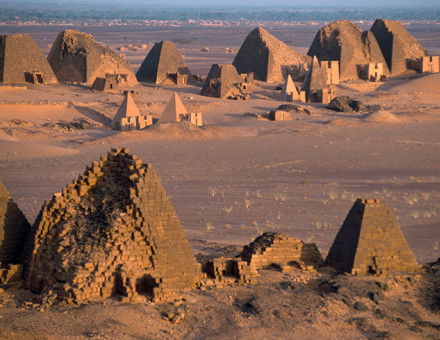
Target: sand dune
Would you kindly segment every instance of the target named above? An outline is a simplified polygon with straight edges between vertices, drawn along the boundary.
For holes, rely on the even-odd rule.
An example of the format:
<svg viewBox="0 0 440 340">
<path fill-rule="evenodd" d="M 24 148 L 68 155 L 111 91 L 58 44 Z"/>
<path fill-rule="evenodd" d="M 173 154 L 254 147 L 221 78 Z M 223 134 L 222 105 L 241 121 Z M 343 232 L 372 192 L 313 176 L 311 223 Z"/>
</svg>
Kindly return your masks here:
<svg viewBox="0 0 440 340">
<path fill-rule="evenodd" d="M 72 155 L 77 154 L 78 151 L 61 147 L 53 146 L 40 143 L 23 142 L 19 142 L 3 139 L 3 132 L 0 136 L 0 160 L 16 160 L 23 159 L 46 158 L 61 156 Z"/>
</svg>

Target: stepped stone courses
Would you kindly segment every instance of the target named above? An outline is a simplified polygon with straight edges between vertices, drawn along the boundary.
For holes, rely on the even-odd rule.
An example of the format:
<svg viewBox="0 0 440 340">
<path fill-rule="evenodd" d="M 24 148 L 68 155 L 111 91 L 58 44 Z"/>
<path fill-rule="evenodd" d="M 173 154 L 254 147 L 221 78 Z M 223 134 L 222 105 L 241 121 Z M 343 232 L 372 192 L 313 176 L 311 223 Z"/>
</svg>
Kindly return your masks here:
<svg viewBox="0 0 440 340">
<path fill-rule="evenodd" d="M 245 99 L 249 98 L 253 91 L 253 75 L 239 75 L 233 64 L 213 64 L 204 83 L 200 94 L 204 96 L 232 99 Z"/>
<path fill-rule="evenodd" d="M 317 56 L 320 61 L 339 61 L 340 65 L 340 73 L 339 77 L 341 81 L 348 80 L 359 80 L 358 65 L 373 63 L 383 63 L 385 66 L 385 60 L 375 36 L 370 31 L 362 31 L 361 28 L 347 20 L 340 20 L 331 23 L 325 26 L 318 31 L 308 51 L 308 56 Z M 383 73 L 390 74 L 387 66 Z"/>
<path fill-rule="evenodd" d="M 173 84 L 182 85 L 187 84 L 191 75 L 189 70 L 182 57 L 173 42 L 167 41 L 163 41 L 155 44 L 142 63 L 136 74 L 138 81 L 144 82 L 148 82 L 156 84 Z"/>
<path fill-rule="evenodd" d="M 57 37 L 48 55 L 48 60 L 60 82 L 69 83 L 83 83 L 88 85 L 92 85 L 96 78 L 105 78 L 108 74 L 120 75 L 122 85 L 133 85 L 137 84 L 136 78 L 129 64 L 121 57 L 109 48 L 102 45 L 95 41 L 93 35 L 74 30 L 63 30 Z"/>
<path fill-rule="evenodd" d="M 17 263 L 21 261 L 20 255 L 26 238 L 30 230 L 30 226 L 26 218 L 15 202 L 11 198 L 10 194 L 4 185 L 0 181 L 0 267 L 4 267 L 11 263 Z"/>
<path fill-rule="evenodd" d="M 144 163 L 136 156 L 123 149 L 113 149 L 108 155 L 92 163 L 78 179 L 53 196 L 52 200 L 44 204 L 34 225 L 31 241 L 28 249 L 26 282 L 28 287 L 37 293 L 53 291 L 59 300 L 80 303 L 97 300 L 116 295 L 134 299 L 140 296 L 145 296 L 155 301 L 165 300 L 173 296 L 175 292 L 192 289 L 200 276 L 200 267 L 196 262 L 193 254 L 180 222 L 152 166 Z"/>
<path fill-rule="evenodd" d="M 366 200 L 358 199 L 353 205 L 335 239 L 326 259 L 325 263 L 341 271 L 356 274 L 382 274 L 415 272 L 420 269 L 413 254 L 395 218 L 391 209 L 376 199 Z"/>
<path fill-rule="evenodd" d="M 267 82 L 274 82 L 283 81 L 293 66 L 307 61 L 306 56 L 296 52 L 286 44 L 278 39 L 267 31 L 258 27 L 249 33 L 239 50 L 233 62 L 239 74 L 248 73 L 254 73 L 255 79 Z"/>
<path fill-rule="evenodd" d="M 399 21 L 377 19 L 371 27 L 371 31 L 377 40 L 387 65 L 393 76 L 398 75 L 408 70 L 408 66 L 414 61 L 427 55 L 426 51 L 419 43 L 405 28 Z"/>
<path fill-rule="evenodd" d="M 7 83 L 24 83 L 28 82 L 32 83 L 41 84 L 57 83 L 57 79 L 51 67 L 37 44 L 30 35 L 22 34 L 9 34 L 0 36 L 0 82 Z"/>
</svg>

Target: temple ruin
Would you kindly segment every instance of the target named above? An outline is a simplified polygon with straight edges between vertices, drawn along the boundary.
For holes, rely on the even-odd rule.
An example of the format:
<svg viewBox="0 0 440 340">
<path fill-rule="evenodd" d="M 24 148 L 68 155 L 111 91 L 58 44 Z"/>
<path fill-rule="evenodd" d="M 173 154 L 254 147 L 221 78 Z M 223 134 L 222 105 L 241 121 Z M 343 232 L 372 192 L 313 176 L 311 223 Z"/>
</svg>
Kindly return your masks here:
<svg viewBox="0 0 440 340">
<path fill-rule="evenodd" d="M 232 64 L 213 64 L 204 83 L 200 94 L 205 96 L 228 99 L 248 99 L 253 91 L 253 73 L 240 75 Z"/>
<path fill-rule="evenodd" d="M 90 85 L 94 83 L 96 78 L 106 78 L 108 74 L 118 75 L 121 85 L 134 85 L 138 83 L 130 65 L 121 57 L 109 48 L 98 43 L 91 34 L 69 29 L 59 33 L 48 55 L 48 60 L 54 71 L 59 81 L 65 83 L 80 83 Z"/>
<path fill-rule="evenodd" d="M 53 292 L 58 300 L 77 303 L 94 301 L 113 296 L 120 296 L 127 299 L 146 298 L 156 301 L 162 301 L 174 296 L 178 292 L 192 289 L 200 278 L 200 267 L 197 263 L 179 220 L 153 167 L 124 149 L 113 149 L 107 155 L 92 163 L 80 177 L 60 192 L 54 194 L 52 199 L 44 204 L 32 229 L 32 236 L 27 255 L 26 285 L 35 293 Z"/>
<path fill-rule="evenodd" d="M 31 36 L 26 34 L 8 34 L 0 36 L 0 82 L 5 83 L 21 83 L 48 84 L 57 83 L 57 79 L 51 67 L 37 44 Z"/>
<path fill-rule="evenodd" d="M 173 93 L 167 105 L 161 115 L 159 119 L 159 123 L 174 123 L 183 122 L 187 121 L 194 125 L 198 126 L 202 126 L 203 122 L 202 113 L 192 113 L 187 110 L 177 93 Z"/>
<path fill-rule="evenodd" d="M 144 128 L 153 124 L 152 116 L 141 115 L 133 99 L 132 91 L 124 91 L 124 99 L 115 116 L 113 122 L 112 128 L 115 130 L 129 131 L 130 130 L 139 130 Z"/>
<path fill-rule="evenodd" d="M 404 236 L 391 209 L 377 199 L 358 199 L 349 212 L 331 247 L 324 263 L 340 271 L 355 274 L 381 274 L 414 272 L 420 270 L 413 253 Z"/>
<path fill-rule="evenodd" d="M 267 82 L 279 82 L 284 80 L 292 66 L 306 62 L 306 56 L 299 53 L 294 50 L 286 44 L 275 37 L 263 28 L 258 27 L 249 33 L 239 50 L 233 62 L 239 74 L 254 73 L 255 79 Z"/>
<path fill-rule="evenodd" d="M 136 74 L 138 81 L 143 82 L 147 82 L 157 84 L 169 84 L 184 85 L 189 82 L 191 75 L 189 69 L 185 64 L 181 55 L 172 41 L 162 41 L 155 44 L 142 63 Z"/>
</svg>

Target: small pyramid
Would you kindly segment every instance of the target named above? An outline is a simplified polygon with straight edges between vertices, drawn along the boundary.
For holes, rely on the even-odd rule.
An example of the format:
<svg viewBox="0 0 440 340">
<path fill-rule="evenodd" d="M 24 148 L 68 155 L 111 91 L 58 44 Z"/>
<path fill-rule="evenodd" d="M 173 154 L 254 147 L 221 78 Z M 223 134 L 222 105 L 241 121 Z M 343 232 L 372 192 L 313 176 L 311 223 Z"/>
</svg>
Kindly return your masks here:
<svg viewBox="0 0 440 340">
<path fill-rule="evenodd" d="M 185 75 L 189 78 L 190 72 L 185 64 L 181 55 L 172 41 L 162 41 L 155 44 L 142 63 L 136 74 L 138 81 L 159 84 L 170 82 L 177 83 L 177 77 L 180 75 Z"/>
<path fill-rule="evenodd" d="M 372 26 L 370 30 L 375 37 L 379 45 L 392 76 L 398 75 L 408 70 L 408 61 L 414 61 L 427 55 L 426 51 L 420 44 L 405 28 L 399 21 L 377 19 Z"/>
<path fill-rule="evenodd" d="M 294 83 L 290 75 L 291 74 L 288 74 L 283 86 L 282 91 L 282 96 L 285 98 L 290 95 L 294 92 L 296 93 L 297 91 L 296 85 Z"/>
<path fill-rule="evenodd" d="M 173 93 L 165 109 L 161 115 L 159 119 L 159 123 L 173 123 L 180 122 L 181 120 L 181 115 L 186 115 L 189 113 L 185 107 L 177 93 Z"/>
<path fill-rule="evenodd" d="M 117 112 L 114 119 L 116 120 L 120 120 L 122 118 L 133 117 L 140 116 L 140 113 L 133 99 L 132 92 L 130 91 L 124 91 L 124 99 Z"/>
<path fill-rule="evenodd" d="M 28 82 L 37 83 L 57 83 L 57 79 L 51 67 L 37 44 L 30 35 L 24 34 L 9 34 L 0 36 L 0 82 L 7 83 L 24 83 Z"/>
<path fill-rule="evenodd" d="M 339 61 L 340 65 L 340 80 L 359 80 L 359 65 L 374 63 L 386 63 L 378 43 L 374 35 L 367 31 L 363 31 L 360 27 L 347 20 L 340 20 L 328 24 L 320 29 L 317 33 L 311 45 L 307 54 L 310 56 L 317 56 L 320 61 Z M 384 69 L 385 76 L 389 74 L 388 68 Z"/>
<path fill-rule="evenodd" d="M 324 70 L 322 70 L 319 62 L 317 57 L 314 56 L 310 67 L 305 77 L 301 90 L 306 91 L 308 94 L 317 91 L 327 88 L 327 76 Z"/>
<path fill-rule="evenodd" d="M 136 156 L 123 149 L 113 149 L 106 156 L 88 166 L 84 174 L 43 205 L 32 229 L 32 239 L 27 255 L 26 285 L 34 292 L 41 293 L 51 290 L 57 293 L 57 300 L 79 303 L 94 301 L 113 296 L 121 296 L 129 299 L 148 298 L 157 301 L 166 300 L 177 292 L 192 289 L 199 278 L 200 268 L 196 261 L 179 219 L 171 204 L 153 167 L 149 164 L 145 164 Z"/>
<path fill-rule="evenodd" d="M 10 194 L 4 185 L 0 181 L 0 267 L 7 265 L 7 264 L 20 262 L 20 256 L 26 237 L 30 230 L 30 226 L 26 218 L 15 202 L 11 198 Z"/>
<path fill-rule="evenodd" d="M 290 66 L 300 64 L 306 62 L 306 57 L 297 52 L 264 29 L 258 27 L 249 33 L 239 50 L 233 62 L 239 74 L 248 73 L 254 73 L 255 79 L 267 82 L 272 82 L 283 81 L 286 74 L 286 69 Z"/>
<path fill-rule="evenodd" d="M 332 245 L 327 257 L 325 263 L 341 271 L 356 274 L 380 274 L 414 272 L 419 269 L 416 259 L 403 234 L 391 209 L 376 199 L 367 200 L 357 199 L 347 216 Z"/>
<path fill-rule="evenodd" d="M 51 49 L 47 58 L 55 73 L 59 81 L 65 83 L 81 83 L 91 85 L 94 83 L 96 78 L 106 78 L 106 75 L 119 75 L 122 85 L 134 85 L 138 83 L 130 65 L 124 59 L 109 48 L 98 43 L 91 34 L 89 34 L 75 30 L 68 29 L 59 33 Z"/>
</svg>

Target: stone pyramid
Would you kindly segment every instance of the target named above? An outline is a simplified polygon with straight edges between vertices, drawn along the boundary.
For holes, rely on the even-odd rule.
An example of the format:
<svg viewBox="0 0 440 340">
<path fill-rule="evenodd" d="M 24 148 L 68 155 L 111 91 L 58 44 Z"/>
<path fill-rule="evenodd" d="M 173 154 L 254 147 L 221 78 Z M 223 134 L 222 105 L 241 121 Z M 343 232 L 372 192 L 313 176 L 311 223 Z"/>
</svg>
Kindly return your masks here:
<svg viewBox="0 0 440 340">
<path fill-rule="evenodd" d="M 186 115 L 189 113 L 185 107 L 177 93 L 173 93 L 165 109 L 161 115 L 159 119 L 159 123 L 171 123 L 180 122 L 181 120 L 181 115 Z"/>
<path fill-rule="evenodd" d="M 387 65 L 391 72 L 391 75 L 395 76 L 407 71 L 409 62 L 414 61 L 427 55 L 426 51 L 419 43 L 405 28 L 399 21 L 377 19 L 372 26 L 370 30 L 374 35 L 380 46 Z"/>
<path fill-rule="evenodd" d="M 355 80 L 359 79 L 358 65 L 363 65 L 371 63 L 383 63 L 385 67 L 385 61 L 378 43 L 374 35 L 370 32 L 364 31 L 358 26 L 346 20 L 340 20 L 331 23 L 325 26 L 318 31 L 308 51 L 308 56 L 317 56 L 320 61 L 331 61 L 335 60 L 340 62 L 340 80 Z M 384 70 L 385 75 L 390 74 L 387 66 Z"/>
<path fill-rule="evenodd" d="M 176 292 L 192 289 L 199 276 L 200 268 L 196 261 L 181 224 L 170 202 L 154 169 L 150 164 L 145 164 L 136 156 L 123 149 L 113 149 L 107 155 L 92 163 L 82 175 L 47 202 L 43 206 L 32 229 L 32 239 L 27 258 L 26 284 L 35 293 L 55 292 L 58 300 L 79 303 L 97 300 L 113 296 L 122 296 L 128 299 L 147 298 L 158 301 L 172 297 Z"/>
<path fill-rule="evenodd" d="M 4 185 L 0 181 L 0 268 L 8 264 L 20 262 L 20 254 L 22 250 L 26 236 L 27 236 L 30 230 L 30 226 L 26 218 L 17 205 L 11 198 L 10 194 Z"/>
<path fill-rule="evenodd" d="M 303 82 L 301 90 L 306 91 L 308 95 L 313 92 L 321 90 L 327 88 L 327 76 L 325 72 L 321 67 L 317 57 L 314 55 L 312 62 Z"/>
<path fill-rule="evenodd" d="M 391 209 L 376 199 L 366 200 L 358 199 L 354 204 L 347 216 L 332 245 L 325 262 L 336 269 L 345 272 L 356 274 L 380 274 L 413 272 L 418 270 L 418 265 L 412 251 L 407 242 L 395 218 Z"/>
<path fill-rule="evenodd" d="M 297 65 L 306 62 L 306 56 L 298 53 L 286 44 L 272 35 L 264 29 L 258 27 L 249 33 L 239 50 L 233 62 L 239 74 L 253 72 L 255 79 L 268 82 L 276 82 L 283 81 L 288 69 L 293 65 Z"/>
<path fill-rule="evenodd" d="M 190 72 L 188 68 L 185 64 L 181 55 L 172 41 L 163 41 L 155 44 L 142 63 L 136 74 L 138 81 L 145 82 L 149 82 L 157 84 L 161 84 L 165 82 L 177 82 L 177 75 L 185 75 L 189 76 Z"/>
<path fill-rule="evenodd" d="M 134 117 L 140 116 L 140 113 L 133 99 L 133 97 L 131 91 L 124 91 L 124 99 L 117 112 L 114 119 L 116 120 L 120 120 L 121 118 Z"/>
<path fill-rule="evenodd" d="M 48 60 L 60 82 L 69 83 L 81 83 L 89 85 L 93 84 L 96 78 L 106 78 L 106 75 L 117 74 L 121 80 L 121 85 L 134 85 L 138 83 L 130 65 L 124 59 L 109 48 L 98 43 L 91 34 L 69 29 L 59 33 L 48 55 Z"/>
<path fill-rule="evenodd" d="M 296 86 L 295 85 L 290 75 L 291 74 L 288 74 L 286 79 L 282 88 L 282 96 L 285 98 L 290 95 L 294 92 L 297 92 Z"/>
<path fill-rule="evenodd" d="M 9 83 L 25 83 L 30 81 L 29 78 L 39 75 L 37 82 L 46 83 L 57 83 L 57 79 L 52 69 L 39 47 L 30 35 L 22 34 L 9 34 L 0 36 L 0 82 Z"/>
</svg>

